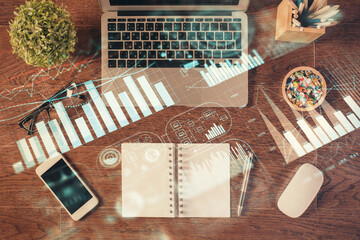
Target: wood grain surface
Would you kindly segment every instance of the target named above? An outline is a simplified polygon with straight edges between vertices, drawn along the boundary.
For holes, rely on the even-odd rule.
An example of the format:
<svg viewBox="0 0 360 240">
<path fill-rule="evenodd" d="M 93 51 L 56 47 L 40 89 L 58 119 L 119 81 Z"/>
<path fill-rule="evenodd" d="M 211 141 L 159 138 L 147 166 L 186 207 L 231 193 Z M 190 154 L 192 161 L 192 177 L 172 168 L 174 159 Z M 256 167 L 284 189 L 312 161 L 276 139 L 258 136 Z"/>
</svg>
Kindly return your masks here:
<svg viewBox="0 0 360 240">
<path fill-rule="evenodd" d="M 256 49 L 265 59 L 265 64 L 249 71 L 249 104 L 245 109 L 227 108 L 232 120 L 231 131 L 214 142 L 221 142 L 231 139 L 239 139 L 248 143 L 256 154 L 258 159 L 251 173 L 242 216 L 238 217 L 236 213 L 243 176 L 237 175 L 231 179 L 231 218 L 143 218 L 125 219 L 121 217 L 121 168 L 105 169 L 99 164 L 98 155 L 105 148 L 141 132 L 148 132 L 162 136 L 169 119 L 190 109 L 186 107 L 171 107 L 75 149 L 65 154 L 100 199 L 100 205 L 80 222 L 74 222 L 35 174 L 35 166 L 15 175 L 12 165 L 22 159 L 15 142 L 27 136 L 25 132 L 17 127 L 18 116 L 24 112 L 27 104 L 52 96 L 63 84 L 75 79 L 78 83 L 101 78 L 100 55 L 92 59 L 100 44 L 100 18 L 102 13 L 97 0 L 78 1 L 56 0 L 57 4 L 66 6 L 78 31 L 79 41 L 75 55 L 79 54 L 73 65 L 68 64 L 66 70 L 57 75 L 54 69 L 48 72 L 52 77 L 45 74 L 37 77 L 35 81 L 29 81 L 30 77 L 42 70 L 27 65 L 12 53 L 8 32 L 8 23 L 14 16 L 15 7 L 25 2 L 19 0 L 9 1 L 1 0 L 0 5 L 0 118 L 0 239 L 360 239 L 360 157 L 355 153 L 360 153 L 359 129 L 341 138 L 288 164 L 282 155 L 261 116 L 259 110 L 277 127 L 281 126 L 262 91 L 266 93 L 295 126 L 297 117 L 281 97 L 281 86 L 284 76 L 292 69 L 299 66 L 313 67 L 333 78 L 331 71 L 335 71 L 349 81 L 358 81 L 360 68 L 345 66 L 350 60 L 359 63 L 360 16 L 360 4 L 358 0 L 344 1 L 327 1 L 331 5 L 340 4 L 344 17 L 339 25 L 326 29 L 326 34 L 311 44 L 304 44 L 275 42 L 276 9 L 280 1 L 251 1 L 248 12 L 250 49 Z M 293 219 L 282 214 L 277 207 L 278 198 L 300 165 L 307 162 L 313 164 L 323 171 L 325 176 L 324 183 L 316 199 L 301 217 Z M 340 96 L 352 90 L 355 98 L 359 87 L 355 85 L 348 88 L 331 91 L 325 99 L 335 108 L 349 113 L 349 108 Z M 334 79 L 325 78 L 329 89 L 336 88 Z M 90 64 L 80 72 L 74 66 L 80 67 L 86 62 Z M 194 113 L 201 114 L 203 109 L 197 108 Z M 30 96 L 29 89 L 37 90 Z M 345 158 L 346 162 L 340 165 L 339 161 Z M 316 124 L 309 118 L 309 124 Z"/>
</svg>

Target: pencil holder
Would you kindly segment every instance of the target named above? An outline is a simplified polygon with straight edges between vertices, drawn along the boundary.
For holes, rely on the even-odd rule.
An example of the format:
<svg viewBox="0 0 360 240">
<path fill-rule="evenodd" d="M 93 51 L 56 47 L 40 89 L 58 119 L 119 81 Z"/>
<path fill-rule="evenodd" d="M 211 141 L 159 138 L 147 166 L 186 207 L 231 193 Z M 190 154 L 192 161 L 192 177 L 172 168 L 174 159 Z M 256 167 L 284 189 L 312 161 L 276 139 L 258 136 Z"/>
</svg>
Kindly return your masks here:
<svg viewBox="0 0 360 240">
<path fill-rule="evenodd" d="M 296 42 L 309 43 L 315 40 L 324 34 L 325 34 L 325 28 L 320 29 L 308 27 L 292 27 L 292 8 L 289 3 L 289 0 L 283 0 L 277 9 L 276 32 L 275 36 L 275 40 L 283 41 Z"/>
</svg>

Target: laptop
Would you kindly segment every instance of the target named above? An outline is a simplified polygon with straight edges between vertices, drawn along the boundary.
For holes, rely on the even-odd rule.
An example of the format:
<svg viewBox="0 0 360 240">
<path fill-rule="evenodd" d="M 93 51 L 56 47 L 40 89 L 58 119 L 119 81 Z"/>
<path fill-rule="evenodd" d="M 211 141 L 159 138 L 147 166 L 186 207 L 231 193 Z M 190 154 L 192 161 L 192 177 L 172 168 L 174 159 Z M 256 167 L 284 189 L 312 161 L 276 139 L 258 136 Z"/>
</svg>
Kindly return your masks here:
<svg viewBox="0 0 360 240">
<path fill-rule="evenodd" d="M 98 0 L 104 13 L 101 18 L 102 70 L 101 90 L 103 94 L 110 91 L 115 96 L 119 96 L 118 102 L 123 106 L 129 104 L 141 108 L 145 103 L 151 105 L 157 104 L 195 107 L 203 105 L 218 107 L 246 107 L 248 100 L 248 74 L 243 64 L 237 61 L 247 55 L 248 37 L 248 22 L 246 12 L 250 0 L 154 0 L 150 1 L 142 0 Z"/>
</svg>

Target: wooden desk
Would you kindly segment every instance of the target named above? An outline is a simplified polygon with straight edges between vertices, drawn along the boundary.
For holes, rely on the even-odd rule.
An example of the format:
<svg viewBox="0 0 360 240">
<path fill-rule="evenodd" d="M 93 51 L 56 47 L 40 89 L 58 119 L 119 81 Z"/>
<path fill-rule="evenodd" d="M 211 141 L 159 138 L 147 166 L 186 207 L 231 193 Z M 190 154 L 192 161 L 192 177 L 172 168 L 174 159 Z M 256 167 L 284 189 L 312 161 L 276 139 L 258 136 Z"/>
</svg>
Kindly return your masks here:
<svg viewBox="0 0 360 240">
<path fill-rule="evenodd" d="M 78 49 L 85 49 L 74 65 L 90 64 L 80 72 L 72 65 L 55 78 L 47 76 L 44 72 L 34 80 L 30 77 L 41 70 L 30 67 L 11 53 L 7 28 L 16 6 L 22 4 L 21 0 L 0 2 L 0 54 L 0 94 L 0 154 L 1 158 L 0 177 L 0 238 L 7 239 L 200 239 L 352 239 L 360 239 L 360 217 L 359 157 L 360 149 L 359 130 L 354 131 L 339 139 L 288 164 L 285 161 L 262 117 L 259 110 L 282 132 L 281 125 L 261 90 L 267 94 L 292 123 L 296 127 L 296 119 L 291 109 L 281 99 L 281 83 L 287 72 L 296 67 L 304 65 L 314 67 L 325 74 L 330 91 L 326 99 L 332 106 L 345 112 L 351 111 L 341 96 L 349 92 L 357 97 L 359 76 L 359 53 L 360 25 L 358 1 L 330 1 L 329 4 L 340 4 L 345 16 L 342 23 L 326 30 L 326 34 L 315 42 L 308 45 L 280 43 L 274 41 L 275 30 L 276 8 L 280 1 L 252 1 L 249 9 L 250 49 L 257 49 L 265 59 L 265 64 L 249 72 L 249 105 L 244 109 L 228 108 L 233 122 L 231 132 L 215 141 L 220 142 L 233 138 L 247 141 L 259 157 L 251 174 L 242 217 L 237 217 L 236 212 L 243 177 L 239 175 L 231 179 L 231 218 L 219 219 L 180 219 L 150 218 L 122 219 L 121 214 L 121 166 L 111 170 L 102 168 L 98 161 L 98 154 L 107 146 L 140 132 L 149 132 L 162 135 L 170 118 L 189 109 L 184 107 L 172 107 L 68 152 L 66 156 L 75 166 L 101 199 L 101 205 L 81 222 L 73 222 L 35 174 L 34 167 L 15 174 L 12 165 L 22 159 L 15 142 L 25 137 L 25 132 L 17 127 L 18 116 L 27 106 L 7 108 L 41 100 L 54 94 L 62 83 L 73 79 L 79 82 L 100 78 L 100 58 L 91 59 L 100 41 L 100 23 L 101 11 L 97 0 L 79 2 L 67 0 L 55 2 L 64 4 L 70 12 L 78 31 L 79 42 Z M 325 182 L 317 198 L 304 215 L 296 219 L 288 218 L 277 209 L 277 199 L 299 166 L 306 162 L 313 163 L 325 173 Z M 203 109 L 196 109 L 199 114 Z"/>
</svg>

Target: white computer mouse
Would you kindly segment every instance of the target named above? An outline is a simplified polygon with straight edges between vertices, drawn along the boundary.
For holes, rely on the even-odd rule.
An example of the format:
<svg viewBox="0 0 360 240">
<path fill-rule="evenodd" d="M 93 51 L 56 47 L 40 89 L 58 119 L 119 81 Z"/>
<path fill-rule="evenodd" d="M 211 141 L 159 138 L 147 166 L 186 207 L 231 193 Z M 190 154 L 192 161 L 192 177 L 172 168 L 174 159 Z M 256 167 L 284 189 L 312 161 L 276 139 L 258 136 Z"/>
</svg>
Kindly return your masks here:
<svg viewBox="0 0 360 240">
<path fill-rule="evenodd" d="M 290 182 L 280 197 L 278 201 L 278 209 L 286 215 L 293 218 L 297 218 L 303 214 L 312 202 L 319 191 L 323 183 L 324 179 L 323 173 L 318 168 L 308 163 L 301 165 Z"/>
</svg>

